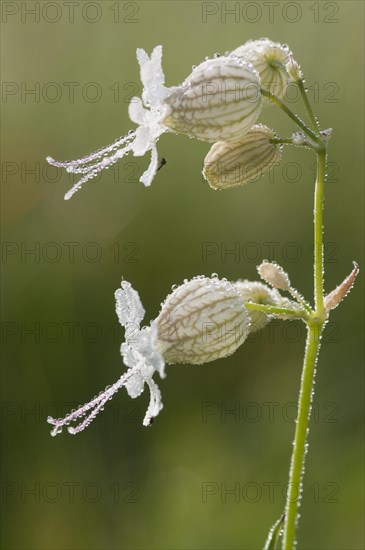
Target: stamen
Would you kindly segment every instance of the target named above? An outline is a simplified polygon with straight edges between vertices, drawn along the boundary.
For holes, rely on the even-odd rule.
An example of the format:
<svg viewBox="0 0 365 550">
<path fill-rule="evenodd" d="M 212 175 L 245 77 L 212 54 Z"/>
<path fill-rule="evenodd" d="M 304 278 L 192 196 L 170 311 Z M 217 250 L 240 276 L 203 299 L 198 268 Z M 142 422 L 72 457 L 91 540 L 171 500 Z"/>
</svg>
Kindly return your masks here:
<svg viewBox="0 0 365 550">
<path fill-rule="evenodd" d="M 91 401 L 78 408 L 77 410 L 71 412 L 62 419 L 55 419 L 50 416 L 47 418 L 47 422 L 53 425 L 54 427 L 50 434 L 55 437 L 57 434 L 61 433 L 64 426 L 68 426 L 70 423 L 83 416 L 91 409 L 93 410 L 84 421 L 74 428 L 68 428 L 69 433 L 75 434 L 86 428 L 103 408 L 106 402 L 111 399 L 114 394 L 122 387 L 123 387 L 133 373 L 132 369 L 122 375 L 118 381 L 111 386 L 107 387 L 102 393 Z"/>
<path fill-rule="evenodd" d="M 72 167 L 68 167 L 66 171 L 73 173 L 86 173 L 86 175 L 82 178 L 65 194 L 64 199 L 68 200 L 80 189 L 83 184 L 92 179 L 101 171 L 106 168 L 114 164 L 121 158 L 131 151 L 131 144 L 127 144 L 124 148 L 117 151 L 112 156 L 104 158 L 101 162 L 96 163 L 93 165 L 86 167 L 81 170 L 78 168 L 73 169 Z"/>
<path fill-rule="evenodd" d="M 135 137 L 135 131 L 130 131 L 128 134 L 119 138 L 111 144 L 79 159 L 75 160 L 67 161 L 57 161 L 49 156 L 46 159 L 48 163 L 52 165 L 57 167 L 64 168 L 81 165 L 92 161 L 98 159 L 102 156 L 118 148 L 125 143 L 126 143 Z"/>
</svg>

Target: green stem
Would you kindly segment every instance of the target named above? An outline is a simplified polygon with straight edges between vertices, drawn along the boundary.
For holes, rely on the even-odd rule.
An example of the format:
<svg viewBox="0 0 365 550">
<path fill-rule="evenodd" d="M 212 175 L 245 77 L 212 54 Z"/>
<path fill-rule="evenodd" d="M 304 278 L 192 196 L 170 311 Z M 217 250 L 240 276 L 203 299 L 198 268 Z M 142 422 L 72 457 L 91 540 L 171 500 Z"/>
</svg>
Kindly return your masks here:
<svg viewBox="0 0 365 550">
<path fill-rule="evenodd" d="M 319 349 L 322 330 L 327 316 L 324 306 L 324 278 L 323 245 L 323 218 L 324 190 L 326 163 L 326 146 L 322 144 L 317 150 L 317 171 L 314 202 L 314 279 L 315 309 L 307 323 L 307 340 L 298 405 L 298 414 L 292 455 L 291 460 L 286 508 L 286 517 L 283 538 L 283 550 L 293 550 L 296 542 L 296 531 L 298 520 L 298 508 L 302 490 L 302 482 L 307 444 L 308 428 L 311 410 L 316 362 Z"/>
<path fill-rule="evenodd" d="M 312 314 L 312 310 L 310 306 L 304 299 L 297 290 L 292 287 L 290 287 L 289 290 L 290 293 L 295 300 L 302 305 L 305 310 L 310 314 Z"/>
<path fill-rule="evenodd" d="M 264 312 L 268 314 L 287 315 L 292 316 L 296 318 L 306 318 L 305 311 L 301 310 L 296 310 L 288 308 L 268 305 L 262 304 L 258 304 L 251 302 L 246 302 L 245 307 L 252 310 Z"/>
<path fill-rule="evenodd" d="M 295 123 L 298 126 L 303 130 L 305 134 L 311 138 L 315 143 L 319 143 L 321 140 L 316 133 L 312 131 L 309 127 L 305 125 L 303 121 L 294 113 L 278 98 L 267 90 L 261 89 L 262 95 L 267 98 L 283 110 Z"/>
<path fill-rule="evenodd" d="M 316 314 L 320 319 L 324 314 L 324 269 L 323 246 L 323 218 L 324 196 L 324 190 L 326 163 L 326 148 L 324 147 L 317 151 L 317 173 L 315 187 L 314 212 L 314 289 Z"/>
<path fill-rule="evenodd" d="M 302 479 L 303 475 L 307 442 L 308 430 L 308 426 L 310 417 L 316 362 L 320 344 L 320 337 L 323 325 L 323 322 L 308 322 L 306 350 L 301 380 L 301 384 L 298 407 L 298 414 L 295 434 L 293 451 L 291 460 L 289 481 L 285 514 L 286 514 L 282 550 L 292 550 L 295 548 L 296 536 L 296 530 L 298 518 L 298 509 L 302 491 Z"/>
<path fill-rule="evenodd" d="M 302 79 L 300 79 L 296 82 L 298 86 L 303 100 L 306 108 L 313 127 L 315 129 L 319 132 L 320 131 L 320 127 L 318 122 L 314 114 L 308 98 L 306 90 Z"/>
</svg>

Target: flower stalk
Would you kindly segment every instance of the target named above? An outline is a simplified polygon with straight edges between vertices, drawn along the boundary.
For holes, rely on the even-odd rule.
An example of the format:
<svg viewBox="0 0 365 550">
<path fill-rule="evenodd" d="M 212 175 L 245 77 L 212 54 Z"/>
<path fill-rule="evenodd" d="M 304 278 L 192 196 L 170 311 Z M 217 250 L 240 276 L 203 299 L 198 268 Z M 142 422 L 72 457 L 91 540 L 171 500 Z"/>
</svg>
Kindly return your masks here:
<svg viewBox="0 0 365 550">
<path fill-rule="evenodd" d="M 309 128 L 300 118 L 299 116 L 294 113 L 288 108 L 286 104 L 273 94 L 267 90 L 261 89 L 261 94 L 272 102 L 284 111 L 302 131 L 311 138 L 314 142 L 318 143 L 319 139 L 316 133 Z"/>
<path fill-rule="evenodd" d="M 324 311 L 324 268 L 323 245 L 323 219 L 324 197 L 325 172 L 326 168 L 326 161 L 327 151 L 325 145 L 321 150 L 317 152 L 317 174 L 315 186 L 314 207 L 314 265 L 315 287 L 315 300 L 316 316 L 322 316 Z"/>
<path fill-rule="evenodd" d="M 301 383 L 298 406 L 298 413 L 290 469 L 287 498 L 286 503 L 283 541 L 282 550 L 293 550 L 296 543 L 296 530 L 298 522 L 298 511 L 302 490 L 302 481 L 305 463 L 305 457 L 307 450 L 308 427 L 310 418 L 315 374 L 315 368 L 319 351 L 321 334 L 323 326 L 323 322 L 308 322 L 307 329 L 307 336 L 306 349 L 301 379 Z"/>
<path fill-rule="evenodd" d="M 314 286 L 315 310 L 307 323 L 307 336 L 305 356 L 303 366 L 298 404 L 298 413 L 289 474 L 289 479 L 285 513 L 286 517 L 284 527 L 282 550 L 293 550 L 296 544 L 296 532 L 298 521 L 298 511 L 302 490 L 302 482 L 305 466 L 305 459 L 308 446 L 307 442 L 315 377 L 316 364 L 318 356 L 322 331 L 327 317 L 327 313 L 324 306 L 324 265 L 323 242 L 323 216 L 325 173 L 327 151 L 324 143 L 317 153 L 317 172 L 314 196 Z"/>
</svg>

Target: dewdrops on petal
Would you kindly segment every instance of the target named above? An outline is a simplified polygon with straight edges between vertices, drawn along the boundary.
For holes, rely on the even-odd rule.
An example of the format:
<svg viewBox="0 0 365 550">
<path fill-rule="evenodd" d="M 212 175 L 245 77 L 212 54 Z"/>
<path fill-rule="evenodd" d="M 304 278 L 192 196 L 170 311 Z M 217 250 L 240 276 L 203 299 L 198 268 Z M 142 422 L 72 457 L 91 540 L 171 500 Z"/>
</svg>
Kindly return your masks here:
<svg viewBox="0 0 365 550">
<path fill-rule="evenodd" d="M 248 336 L 250 324 L 249 316 L 239 291 L 228 281 L 219 279 L 215 276 L 210 277 L 198 276 L 180 285 L 167 297 L 155 322 L 157 324 L 159 339 L 164 349 L 163 354 L 166 362 L 170 364 L 179 363 L 201 364 L 225 357 L 235 352 Z"/>
<path fill-rule="evenodd" d="M 281 158 L 282 146 L 271 142 L 271 139 L 275 137 L 276 132 L 261 124 L 252 127 L 240 140 L 227 142 L 218 142 L 213 145 L 207 155 L 204 161 L 203 175 L 213 189 L 226 189 L 242 185 L 258 179 L 280 162 Z"/>
<path fill-rule="evenodd" d="M 230 55 L 242 57 L 245 61 L 250 62 L 260 75 L 261 87 L 270 92 L 279 98 L 283 98 L 285 94 L 288 82 L 288 76 L 286 66 L 289 60 L 290 51 L 288 47 L 279 43 L 276 43 L 266 38 L 250 41 L 232 51 Z M 266 98 L 263 104 L 267 105 L 271 102 Z"/>
<path fill-rule="evenodd" d="M 142 95 L 143 102 L 138 98 L 132 98 L 129 108 L 129 114 L 132 121 L 139 125 L 135 131 L 130 131 L 127 135 L 118 139 L 114 143 L 80 159 L 71 161 L 60 162 L 55 160 L 51 157 L 47 157 L 47 161 L 54 166 L 64 168 L 71 173 L 82 174 L 81 179 L 65 194 L 65 200 L 69 200 L 75 192 L 81 188 L 83 184 L 94 178 L 102 169 L 107 169 L 119 160 L 131 152 L 134 156 L 143 156 L 146 152 L 151 151 L 151 160 L 148 169 L 142 174 L 140 181 L 146 186 L 150 185 L 157 171 L 158 165 L 157 142 L 160 136 L 170 130 L 160 122 L 169 113 L 169 107 L 163 102 L 168 90 L 164 85 L 164 76 L 161 65 L 162 47 L 157 45 L 150 56 L 142 49 L 137 49 L 137 58 L 140 66 L 141 78 L 144 87 Z"/>
<path fill-rule="evenodd" d="M 143 422 L 145 426 L 150 425 L 163 407 L 160 390 L 152 377 L 157 370 L 161 377 L 165 376 L 164 369 L 165 363 L 160 351 L 156 325 L 153 321 L 149 327 L 139 328 L 145 312 L 138 294 L 127 281 L 122 281 L 121 286 L 115 293 L 116 305 L 116 312 L 120 323 L 125 329 L 126 341 L 121 346 L 121 354 L 128 369 L 113 386 L 108 386 L 104 391 L 90 401 L 72 412 L 63 418 L 55 419 L 49 416 L 47 421 L 54 426 L 50 434 L 54 436 L 62 432 L 63 427 L 67 426 L 68 433 L 75 434 L 81 432 L 93 421 L 99 412 L 103 410 L 107 403 L 120 388 L 125 387 L 130 397 L 135 398 L 142 393 L 146 383 L 150 391 L 150 402 Z M 75 428 L 69 424 L 84 418 Z"/>
<path fill-rule="evenodd" d="M 210 142 L 234 139 L 248 131 L 256 121 L 262 109 L 262 99 L 259 76 L 256 70 L 242 59 L 237 57 L 222 56 L 218 58 L 208 59 L 195 68 L 189 76 L 181 85 L 171 89 L 164 102 L 170 107 L 170 112 L 162 122 L 174 131 L 187 134 L 191 137 Z"/>
</svg>

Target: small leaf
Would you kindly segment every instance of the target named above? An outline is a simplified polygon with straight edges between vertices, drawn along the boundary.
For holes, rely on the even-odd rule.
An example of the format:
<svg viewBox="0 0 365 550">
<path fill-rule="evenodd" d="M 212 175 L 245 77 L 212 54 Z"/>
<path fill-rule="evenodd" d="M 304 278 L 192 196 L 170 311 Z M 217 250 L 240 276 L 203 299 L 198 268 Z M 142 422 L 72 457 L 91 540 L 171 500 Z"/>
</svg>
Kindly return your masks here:
<svg viewBox="0 0 365 550">
<path fill-rule="evenodd" d="M 277 544 L 281 535 L 281 532 L 283 525 L 285 517 L 285 514 L 283 514 L 272 527 L 270 530 L 266 541 L 263 550 L 276 550 L 277 546 Z"/>
<path fill-rule="evenodd" d="M 357 263 L 353 261 L 354 268 L 347 278 L 345 278 L 344 281 L 325 297 L 324 302 L 325 307 L 327 311 L 334 309 L 343 299 L 351 289 L 354 283 L 356 277 L 359 272 L 359 267 Z"/>
</svg>

